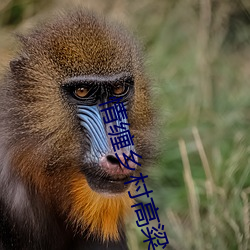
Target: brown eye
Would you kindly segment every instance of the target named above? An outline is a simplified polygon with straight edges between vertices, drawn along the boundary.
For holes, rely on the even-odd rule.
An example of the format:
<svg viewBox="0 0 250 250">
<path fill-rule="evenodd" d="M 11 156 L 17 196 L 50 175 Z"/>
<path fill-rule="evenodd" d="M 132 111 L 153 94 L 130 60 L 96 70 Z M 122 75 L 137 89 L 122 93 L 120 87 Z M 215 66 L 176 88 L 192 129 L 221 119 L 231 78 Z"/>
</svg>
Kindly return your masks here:
<svg viewBox="0 0 250 250">
<path fill-rule="evenodd" d="M 84 87 L 79 87 L 81 88 L 77 88 L 75 91 L 75 95 L 80 98 L 84 98 L 88 93 L 89 91 L 90 90 Z"/>
<path fill-rule="evenodd" d="M 115 95 L 119 95 L 123 93 L 125 91 L 125 87 L 122 85 L 116 85 L 118 86 L 114 86 L 113 91 Z"/>
</svg>

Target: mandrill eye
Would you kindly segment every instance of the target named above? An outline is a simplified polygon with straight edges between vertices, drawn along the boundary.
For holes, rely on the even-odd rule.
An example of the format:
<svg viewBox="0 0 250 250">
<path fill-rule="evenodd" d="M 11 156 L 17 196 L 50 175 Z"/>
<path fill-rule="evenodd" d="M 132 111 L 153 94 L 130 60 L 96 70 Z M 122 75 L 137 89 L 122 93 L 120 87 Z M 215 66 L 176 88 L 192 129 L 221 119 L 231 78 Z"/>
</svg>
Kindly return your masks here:
<svg viewBox="0 0 250 250">
<path fill-rule="evenodd" d="M 75 92 L 76 97 L 81 98 L 82 98 L 86 97 L 89 91 L 89 89 L 84 87 L 80 87 L 76 89 Z"/>
<path fill-rule="evenodd" d="M 120 84 L 113 87 L 113 93 L 116 95 L 120 95 L 124 93 L 125 91 L 125 86 Z"/>
</svg>

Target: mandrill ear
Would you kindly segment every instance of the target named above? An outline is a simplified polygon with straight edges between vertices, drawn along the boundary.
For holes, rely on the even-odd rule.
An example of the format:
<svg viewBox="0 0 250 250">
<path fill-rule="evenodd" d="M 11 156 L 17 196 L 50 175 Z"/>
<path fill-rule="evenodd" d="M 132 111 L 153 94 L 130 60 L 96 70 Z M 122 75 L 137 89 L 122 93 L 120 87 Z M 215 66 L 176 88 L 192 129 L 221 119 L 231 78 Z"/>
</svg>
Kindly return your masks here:
<svg viewBox="0 0 250 250">
<path fill-rule="evenodd" d="M 21 76 L 24 75 L 25 69 L 24 71 L 25 67 L 25 58 L 21 57 L 22 58 L 18 58 L 11 60 L 9 64 L 12 74 L 18 78 L 19 79 L 21 79 Z"/>
<path fill-rule="evenodd" d="M 12 73 L 17 73 L 23 68 L 25 64 L 25 60 L 29 58 L 24 57 L 26 56 L 25 55 L 24 53 L 21 57 L 17 58 L 14 59 L 10 61 L 9 65 Z M 15 34 L 15 35 L 19 41 L 19 43 L 21 46 L 22 47 L 29 47 L 29 38 L 24 36 L 20 34 Z"/>
<path fill-rule="evenodd" d="M 9 64 L 10 66 L 11 72 L 15 73 L 17 70 L 18 72 L 18 70 L 22 65 L 21 59 L 19 58 L 20 59 L 15 59 L 11 60 Z"/>
</svg>

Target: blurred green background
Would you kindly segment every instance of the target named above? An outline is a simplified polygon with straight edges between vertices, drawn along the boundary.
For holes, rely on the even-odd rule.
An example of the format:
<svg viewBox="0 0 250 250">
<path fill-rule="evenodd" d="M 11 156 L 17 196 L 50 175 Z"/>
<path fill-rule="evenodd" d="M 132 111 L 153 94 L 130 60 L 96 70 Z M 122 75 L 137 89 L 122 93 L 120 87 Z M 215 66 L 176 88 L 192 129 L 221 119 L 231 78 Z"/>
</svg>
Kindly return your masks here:
<svg viewBox="0 0 250 250">
<path fill-rule="evenodd" d="M 110 18 L 121 22 L 131 29 L 143 44 L 146 56 L 146 67 L 152 79 L 154 104 L 157 108 L 161 126 L 160 155 L 148 172 L 150 179 L 148 183 L 154 191 L 153 198 L 159 208 L 161 222 L 165 224 L 166 230 L 170 243 L 166 249 L 190 250 L 233 249 L 245 250 L 250 248 L 250 144 L 250 12 L 250 1 L 208 0 L 85 0 L 80 1 L 68 0 L 0 0 L 0 68 L 2 73 L 8 65 L 8 60 L 15 54 L 16 42 L 13 34 L 17 32 L 26 32 L 37 22 L 51 15 L 56 11 L 70 7 L 75 3 L 102 13 Z M 136 218 L 132 217 L 127 232 L 131 250 L 148 249 L 144 237 L 135 223 Z"/>
</svg>

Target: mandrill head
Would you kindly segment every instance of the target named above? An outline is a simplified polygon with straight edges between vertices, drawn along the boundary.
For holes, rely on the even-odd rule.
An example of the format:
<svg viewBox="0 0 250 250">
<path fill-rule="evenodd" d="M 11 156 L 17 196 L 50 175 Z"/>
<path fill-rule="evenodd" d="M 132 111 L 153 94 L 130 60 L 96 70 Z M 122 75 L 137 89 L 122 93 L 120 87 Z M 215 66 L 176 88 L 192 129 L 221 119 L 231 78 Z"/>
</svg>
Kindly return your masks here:
<svg viewBox="0 0 250 250">
<path fill-rule="evenodd" d="M 18 204 L 11 206 L 14 215 L 18 206 L 20 214 L 25 214 L 36 202 L 43 205 L 43 214 L 49 211 L 62 219 L 62 224 L 88 236 L 93 235 L 105 240 L 118 239 L 120 227 L 133 202 L 129 197 L 127 191 L 133 191 L 132 185 L 124 184 L 130 177 L 140 172 L 151 152 L 150 139 L 152 120 L 148 80 L 144 73 L 142 58 L 136 41 L 123 27 L 111 23 L 87 11 L 76 11 L 69 14 L 62 15 L 48 23 L 41 25 L 25 36 L 20 36 L 22 48 L 16 59 L 11 61 L 9 70 L 1 87 L 0 136 L 0 156 L 4 164 L 0 179 L 12 177 L 22 186 L 25 196 L 34 198 L 29 199 L 30 204 L 23 203 L 21 198 Z M 121 147 L 115 151 L 111 142 L 111 126 L 119 126 L 119 121 L 113 119 L 110 123 L 104 123 L 105 109 L 110 108 L 115 102 L 109 102 L 113 98 L 120 99 L 127 111 L 127 117 L 122 117 L 122 122 L 131 124 L 125 126 L 132 133 L 134 145 Z M 137 169 L 133 171 L 124 167 L 117 158 L 116 153 L 124 163 L 123 153 L 129 156 L 131 149 L 143 158 L 134 158 L 142 164 L 141 168 L 132 161 L 128 161 L 130 167 Z M 39 221 L 34 217 L 29 223 L 39 227 Z M 6 183 L 2 188 L 6 190 L 10 187 Z M 12 199 L 10 194 L 8 199 Z"/>
</svg>

